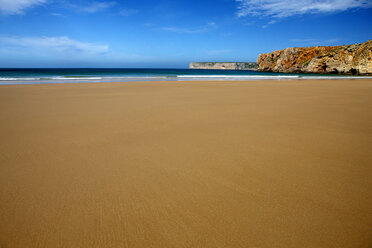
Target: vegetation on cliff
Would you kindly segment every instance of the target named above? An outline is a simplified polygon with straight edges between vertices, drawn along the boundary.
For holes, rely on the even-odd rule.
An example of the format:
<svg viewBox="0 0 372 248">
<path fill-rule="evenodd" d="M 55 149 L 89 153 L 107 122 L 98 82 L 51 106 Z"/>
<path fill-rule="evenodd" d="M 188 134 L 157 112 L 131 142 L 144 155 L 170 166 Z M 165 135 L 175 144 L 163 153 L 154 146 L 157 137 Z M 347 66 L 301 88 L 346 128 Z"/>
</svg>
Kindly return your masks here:
<svg viewBox="0 0 372 248">
<path fill-rule="evenodd" d="M 257 62 L 259 71 L 281 72 L 292 73 L 325 73 L 340 74 L 363 75 L 372 75 L 372 40 L 364 43 L 350 45 L 336 46 L 322 46 L 302 48 L 289 48 L 259 55 Z"/>
</svg>

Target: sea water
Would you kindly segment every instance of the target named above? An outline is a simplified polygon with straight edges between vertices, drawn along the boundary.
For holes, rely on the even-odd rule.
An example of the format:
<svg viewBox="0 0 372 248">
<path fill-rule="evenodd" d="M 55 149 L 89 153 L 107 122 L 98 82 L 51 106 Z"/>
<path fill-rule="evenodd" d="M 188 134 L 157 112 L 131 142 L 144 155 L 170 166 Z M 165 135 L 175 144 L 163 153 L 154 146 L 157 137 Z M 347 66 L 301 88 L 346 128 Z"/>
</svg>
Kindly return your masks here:
<svg viewBox="0 0 372 248">
<path fill-rule="evenodd" d="M 106 68 L 80 68 L 36 69 L 23 69 L 0 69 L 0 85 L 19 84 L 63 83 L 112 82 L 139 81 L 176 81 L 199 80 L 270 80 L 293 79 L 349 79 L 372 78 L 372 77 L 344 76 L 337 75 L 307 74 L 295 74 L 275 73 L 252 71 L 220 70 L 188 69 L 120 69 L 116 68 L 112 69 Z"/>
</svg>

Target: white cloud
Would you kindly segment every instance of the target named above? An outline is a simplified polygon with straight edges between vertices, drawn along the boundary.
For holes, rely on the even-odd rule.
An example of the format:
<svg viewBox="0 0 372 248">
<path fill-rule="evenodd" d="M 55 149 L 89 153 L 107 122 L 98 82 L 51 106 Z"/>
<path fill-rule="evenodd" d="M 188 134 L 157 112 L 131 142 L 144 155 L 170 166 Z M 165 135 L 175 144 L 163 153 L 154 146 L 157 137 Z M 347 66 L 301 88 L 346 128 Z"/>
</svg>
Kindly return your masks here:
<svg viewBox="0 0 372 248">
<path fill-rule="evenodd" d="M 25 9 L 39 5 L 43 4 L 47 1 L 45 0 L 0 0 L 0 12 L 4 14 L 14 15 L 15 14 L 23 14 Z"/>
<path fill-rule="evenodd" d="M 323 40 L 311 38 L 307 39 L 293 39 L 289 40 L 290 42 L 301 45 L 308 45 L 317 46 L 322 45 L 320 46 L 334 45 L 340 42 L 339 39 L 333 39 Z"/>
<path fill-rule="evenodd" d="M 262 28 L 266 28 L 273 24 L 274 24 L 278 21 L 274 20 L 272 20 L 266 24 L 262 26 Z"/>
<path fill-rule="evenodd" d="M 7 46 L 11 49 L 17 48 L 30 49 L 32 51 L 37 50 L 46 50 L 53 51 L 61 53 L 69 53 L 77 54 L 81 53 L 88 54 L 100 54 L 109 52 L 109 47 L 106 45 L 99 45 L 92 43 L 83 42 L 71 39 L 65 36 L 55 37 L 24 37 L 4 36 L 0 36 L 0 43 L 3 47 Z"/>
<path fill-rule="evenodd" d="M 175 27 L 174 26 L 168 27 L 164 27 L 160 28 L 160 30 L 177 33 L 184 33 L 188 34 L 199 33 L 207 32 L 217 28 L 217 24 L 213 22 L 210 22 L 206 24 L 206 25 L 198 27 L 191 28 Z"/>
<path fill-rule="evenodd" d="M 58 17 L 64 17 L 66 16 L 60 13 L 50 13 L 50 15 Z"/>
<path fill-rule="evenodd" d="M 291 39 L 290 42 L 295 43 L 305 43 L 312 42 L 316 41 L 316 39 Z"/>
<path fill-rule="evenodd" d="M 275 18 L 282 18 L 291 16 L 304 14 L 323 13 L 330 13 L 340 11 L 344 11 L 349 9 L 358 8 L 372 8 L 372 0 L 235 0 L 239 3 L 237 15 L 241 17 L 249 15 L 254 16 L 265 16 Z"/>
<path fill-rule="evenodd" d="M 93 2 L 87 6 L 85 6 L 79 7 L 80 10 L 84 12 L 90 13 L 94 13 L 102 11 L 106 9 L 110 8 L 116 4 L 116 2 Z"/>
<path fill-rule="evenodd" d="M 131 16 L 137 14 L 139 11 L 135 9 L 122 9 L 119 11 L 119 15 L 124 16 Z"/>
</svg>

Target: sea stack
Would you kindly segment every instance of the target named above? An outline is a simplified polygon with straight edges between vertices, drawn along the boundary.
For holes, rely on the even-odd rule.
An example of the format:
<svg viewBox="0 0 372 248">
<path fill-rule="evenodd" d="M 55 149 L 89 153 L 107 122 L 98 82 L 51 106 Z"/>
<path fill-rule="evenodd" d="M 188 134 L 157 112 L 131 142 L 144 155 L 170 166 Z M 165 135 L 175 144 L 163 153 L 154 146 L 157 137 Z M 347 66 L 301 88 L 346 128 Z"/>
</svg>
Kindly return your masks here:
<svg viewBox="0 0 372 248">
<path fill-rule="evenodd" d="M 312 73 L 335 74 L 364 75 L 372 75 L 372 40 L 362 43 L 350 45 L 336 46 L 322 46 L 299 48 L 298 47 L 275 51 L 270 53 L 260 54 L 257 61 L 259 71 L 292 73 Z"/>
</svg>

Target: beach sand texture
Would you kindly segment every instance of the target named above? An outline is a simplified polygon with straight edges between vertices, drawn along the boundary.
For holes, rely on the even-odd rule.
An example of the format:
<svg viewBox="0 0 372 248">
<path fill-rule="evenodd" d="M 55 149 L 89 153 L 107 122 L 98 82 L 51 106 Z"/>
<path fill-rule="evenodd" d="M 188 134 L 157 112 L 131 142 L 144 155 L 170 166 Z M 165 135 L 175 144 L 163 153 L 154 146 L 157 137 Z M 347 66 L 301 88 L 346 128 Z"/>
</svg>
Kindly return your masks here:
<svg viewBox="0 0 372 248">
<path fill-rule="evenodd" d="M 145 82 L 0 86 L 0 248 L 29 247 L 186 247 L 292 247 L 311 248 L 346 247 L 371 248 L 372 242 L 372 80 L 295 80 L 291 81 Z"/>
</svg>

